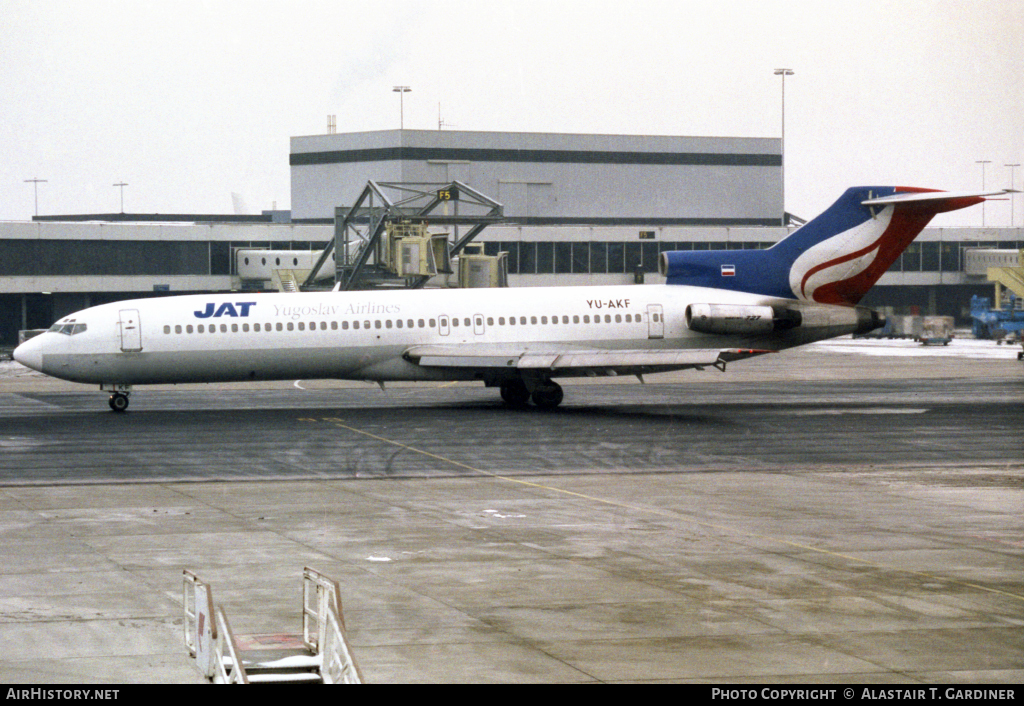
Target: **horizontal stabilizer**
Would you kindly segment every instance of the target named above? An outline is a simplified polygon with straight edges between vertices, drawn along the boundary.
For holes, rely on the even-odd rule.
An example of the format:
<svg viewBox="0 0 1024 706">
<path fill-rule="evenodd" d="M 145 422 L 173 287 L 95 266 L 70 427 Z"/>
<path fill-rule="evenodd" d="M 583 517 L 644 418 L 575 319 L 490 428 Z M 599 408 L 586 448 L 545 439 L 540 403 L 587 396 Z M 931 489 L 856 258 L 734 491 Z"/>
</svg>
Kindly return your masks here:
<svg viewBox="0 0 1024 706">
<path fill-rule="evenodd" d="M 871 198 L 861 201 L 861 205 L 878 206 L 916 202 L 950 201 L 951 200 L 1000 196 L 1012 193 L 1019 193 L 1019 191 L 1011 189 L 1003 189 L 995 191 L 972 191 L 956 192 L 938 191 L 902 192 L 883 197 Z"/>
</svg>

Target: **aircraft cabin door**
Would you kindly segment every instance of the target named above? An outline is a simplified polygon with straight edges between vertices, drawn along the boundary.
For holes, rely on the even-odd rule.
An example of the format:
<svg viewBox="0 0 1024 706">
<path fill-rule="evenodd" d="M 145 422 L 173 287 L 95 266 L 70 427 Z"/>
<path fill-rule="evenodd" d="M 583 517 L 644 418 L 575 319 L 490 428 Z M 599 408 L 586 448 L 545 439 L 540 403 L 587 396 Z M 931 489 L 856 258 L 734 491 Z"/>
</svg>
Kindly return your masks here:
<svg viewBox="0 0 1024 706">
<path fill-rule="evenodd" d="M 119 310 L 119 323 L 121 342 L 121 348 L 122 352 L 138 352 L 142 350 L 140 319 L 139 311 L 134 309 Z"/>
<path fill-rule="evenodd" d="M 664 339 L 664 319 L 663 306 L 659 304 L 649 304 L 647 307 L 647 312 L 649 327 L 649 339 Z"/>
<path fill-rule="evenodd" d="M 449 317 L 446 315 L 442 315 L 438 317 L 439 334 L 442 336 L 448 336 L 450 332 L 450 326 Z"/>
<path fill-rule="evenodd" d="M 484 316 L 480 314 L 476 314 L 473 318 L 474 330 L 474 335 L 482 335 L 485 333 Z"/>
</svg>

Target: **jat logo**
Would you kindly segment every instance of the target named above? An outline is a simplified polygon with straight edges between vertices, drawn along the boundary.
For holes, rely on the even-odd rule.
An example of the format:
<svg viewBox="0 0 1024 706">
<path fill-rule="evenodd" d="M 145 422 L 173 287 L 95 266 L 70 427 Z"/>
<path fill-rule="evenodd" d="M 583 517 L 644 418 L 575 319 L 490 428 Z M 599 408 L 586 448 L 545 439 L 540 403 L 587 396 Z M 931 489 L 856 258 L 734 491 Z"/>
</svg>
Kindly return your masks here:
<svg viewBox="0 0 1024 706">
<path fill-rule="evenodd" d="M 237 302 L 233 304 L 229 302 L 222 303 L 215 309 L 216 304 L 212 302 L 206 304 L 205 310 L 193 312 L 196 318 L 206 318 L 227 316 L 234 317 L 245 317 L 249 316 L 249 309 L 257 303 L 255 302 Z"/>
</svg>

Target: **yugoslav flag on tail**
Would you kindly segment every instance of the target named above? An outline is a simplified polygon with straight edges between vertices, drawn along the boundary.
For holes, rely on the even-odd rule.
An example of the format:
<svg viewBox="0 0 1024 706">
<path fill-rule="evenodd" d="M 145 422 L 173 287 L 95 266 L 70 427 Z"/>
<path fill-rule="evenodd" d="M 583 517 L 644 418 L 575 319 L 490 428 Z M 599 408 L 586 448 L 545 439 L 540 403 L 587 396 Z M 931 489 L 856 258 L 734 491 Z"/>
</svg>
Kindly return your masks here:
<svg viewBox="0 0 1024 706">
<path fill-rule="evenodd" d="M 987 196 L 1002 195 L 1008 191 L 956 193 L 906 187 L 853 187 L 827 210 L 767 250 L 679 251 L 662 253 L 660 270 L 668 283 L 711 287 L 828 304 L 855 305 L 876 282 L 936 214 L 981 203 Z"/>
</svg>

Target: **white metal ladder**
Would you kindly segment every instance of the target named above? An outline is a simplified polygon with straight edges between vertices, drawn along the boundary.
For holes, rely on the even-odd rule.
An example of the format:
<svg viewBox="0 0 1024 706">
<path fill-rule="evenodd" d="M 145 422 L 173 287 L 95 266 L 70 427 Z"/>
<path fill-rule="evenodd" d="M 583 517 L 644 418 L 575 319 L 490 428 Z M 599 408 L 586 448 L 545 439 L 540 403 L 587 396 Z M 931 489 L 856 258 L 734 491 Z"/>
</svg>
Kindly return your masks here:
<svg viewBox="0 0 1024 706">
<path fill-rule="evenodd" d="M 223 608 L 214 604 L 211 587 L 189 570 L 183 572 L 184 641 L 186 648 L 205 677 L 215 683 L 362 683 L 362 676 L 349 646 L 341 612 L 340 589 L 337 582 L 306 566 L 303 572 L 302 640 L 306 654 L 271 654 L 261 651 L 257 660 L 255 654 L 240 652 Z"/>
</svg>

